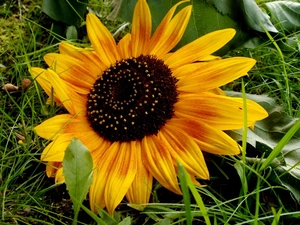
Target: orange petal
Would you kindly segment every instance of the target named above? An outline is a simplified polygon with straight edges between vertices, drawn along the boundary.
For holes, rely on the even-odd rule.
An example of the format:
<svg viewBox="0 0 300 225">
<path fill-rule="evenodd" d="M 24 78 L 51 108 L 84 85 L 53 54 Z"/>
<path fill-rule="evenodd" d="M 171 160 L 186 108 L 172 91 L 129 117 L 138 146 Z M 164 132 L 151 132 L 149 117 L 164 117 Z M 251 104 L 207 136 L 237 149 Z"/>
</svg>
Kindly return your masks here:
<svg viewBox="0 0 300 225">
<path fill-rule="evenodd" d="M 98 214 L 98 210 L 101 209 L 105 208 L 104 193 L 105 186 L 107 178 L 108 177 L 104 175 L 103 170 L 102 168 L 98 168 L 96 167 L 93 171 L 93 182 L 91 186 L 90 185 L 89 195 L 90 205 L 91 211 L 92 211 L 96 214 Z"/>
<path fill-rule="evenodd" d="M 143 154 L 142 156 L 144 164 L 146 168 L 153 176 L 158 182 L 166 188 L 177 194 L 181 194 L 180 187 L 179 189 L 176 173 L 174 166 L 172 157 L 169 151 L 165 146 L 163 142 L 154 135 L 150 136 L 145 136 L 142 140 Z"/>
<path fill-rule="evenodd" d="M 226 84 L 242 76 L 246 75 L 249 70 L 253 67 L 256 61 L 250 58 L 235 57 L 231 58 L 203 63 L 195 63 L 198 67 L 194 65 L 190 66 L 195 70 L 193 71 L 186 70 L 190 73 L 183 71 L 181 72 L 184 77 L 180 79 L 177 83 L 179 91 L 190 92 L 201 92 L 216 88 Z"/>
<path fill-rule="evenodd" d="M 228 155 L 235 155 L 241 153 L 238 144 L 231 138 L 228 135 L 221 131 L 198 120 L 193 119 L 181 118 L 173 118 L 167 122 L 169 125 L 175 128 L 180 129 L 190 136 L 194 138 L 202 151 L 205 151 L 213 154 Z"/>
<path fill-rule="evenodd" d="M 91 127 L 89 122 L 83 117 L 76 117 L 76 119 L 73 115 L 67 114 L 61 114 L 53 117 L 45 121 L 39 125 L 34 128 L 37 134 L 41 137 L 49 140 L 53 139 L 56 135 L 69 134 L 74 137 L 78 138 L 86 147 L 92 151 L 98 150 L 99 146 L 105 144 L 105 140 L 95 132 Z"/>
<path fill-rule="evenodd" d="M 118 60 L 120 60 L 120 57 L 118 52 L 117 49 L 116 43 L 113 37 L 109 31 L 100 21 L 94 14 L 90 13 L 89 13 L 86 20 L 87 28 L 88 35 L 93 47 L 104 64 L 108 67 L 113 64 Z"/>
<path fill-rule="evenodd" d="M 87 121 L 76 118 L 75 117 L 74 115 L 68 114 L 61 114 L 53 117 L 43 122 L 34 128 L 34 129 L 40 137 L 44 138 L 45 139 L 50 140 L 56 135 L 59 133 L 72 133 L 74 134 L 78 132 L 84 132 L 92 130 L 92 129 Z"/>
<path fill-rule="evenodd" d="M 46 175 L 49 177 L 55 177 L 56 172 L 61 166 L 62 168 L 62 163 L 60 162 L 47 162 L 46 167 Z"/>
<path fill-rule="evenodd" d="M 56 184 L 60 184 L 65 182 L 65 178 L 63 174 L 63 167 L 62 167 L 58 169 L 55 176 L 55 182 Z"/>
<path fill-rule="evenodd" d="M 223 130 L 227 130 L 238 129 L 243 128 L 244 124 L 243 99 L 212 94 L 213 93 L 204 92 L 200 95 L 194 94 L 181 94 L 179 100 L 175 105 L 175 113 L 178 117 L 182 117 L 195 119 L 206 123 L 218 129 Z M 256 121 L 264 119 L 268 116 L 267 112 L 258 104 L 250 100 L 246 100 L 247 106 L 247 125 L 252 126 Z"/>
<path fill-rule="evenodd" d="M 51 84 L 54 90 L 55 95 L 56 95 L 65 108 L 67 109 L 70 114 L 79 114 L 83 115 L 86 110 L 86 96 L 83 96 L 76 93 L 72 90 L 72 88 L 67 85 L 55 72 L 50 69 L 46 70 L 46 75 L 48 80 Z"/>
<path fill-rule="evenodd" d="M 181 2 L 172 7 L 172 8 L 163 20 L 161 24 L 155 32 L 151 40 L 148 52 L 158 56 L 158 58 L 162 58 L 166 54 L 172 49 L 173 49 L 180 40 L 184 33 L 187 25 L 190 18 L 192 7 L 188 6 L 184 8 L 180 11 L 170 20 L 170 16 L 172 16 L 177 6 L 183 2 Z"/>
<path fill-rule="evenodd" d="M 65 151 L 71 140 L 72 140 L 73 136 L 69 134 L 64 134 L 54 138 L 52 142 L 46 146 L 41 155 L 41 160 L 43 161 L 47 161 L 62 162 L 65 154 Z"/>
<path fill-rule="evenodd" d="M 74 58 L 79 60 L 83 63 L 85 68 L 95 77 L 93 78 L 97 78 L 97 76 L 102 74 L 102 73 L 107 67 L 99 58 L 94 50 L 90 48 L 82 48 L 76 47 L 64 41 L 60 43 L 59 48 L 60 53 L 64 55 L 68 55 Z"/>
<path fill-rule="evenodd" d="M 109 213 L 112 215 L 117 205 L 121 202 L 125 195 L 131 185 L 136 173 L 137 165 L 137 159 L 135 153 L 135 149 L 131 149 L 130 142 L 125 142 L 121 143 L 117 142 L 114 142 L 95 163 L 96 167 L 95 171 L 93 184 L 91 185 L 90 192 L 90 198 L 91 208 L 95 213 L 98 207 L 102 208 L 106 206 Z"/>
<path fill-rule="evenodd" d="M 172 56 L 168 58 L 165 62 L 170 68 L 174 68 L 190 63 L 194 62 L 198 60 L 206 57 L 210 55 L 225 45 L 229 41 L 231 40 L 236 33 L 234 29 L 224 29 L 209 33 L 184 46 L 172 54 Z"/>
<path fill-rule="evenodd" d="M 146 207 L 146 203 L 148 203 L 151 194 L 152 186 L 152 180 L 153 180 L 152 176 L 148 170 L 147 170 L 142 162 L 143 162 L 141 151 L 142 151 L 142 147 L 140 141 L 132 141 L 131 143 L 132 147 L 131 148 L 136 150 L 135 152 L 137 160 L 137 171 L 134 179 L 131 186 L 126 194 L 126 196 L 127 200 L 131 203 L 138 204 L 145 204 L 140 207 L 142 208 Z"/>
<path fill-rule="evenodd" d="M 209 179 L 209 175 L 207 167 L 202 153 L 196 142 L 195 142 L 193 137 L 191 137 L 177 127 L 170 125 L 168 122 L 160 131 L 157 136 L 162 140 L 164 144 L 168 149 L 170 153 L 173 158 L 174 165 L 176 166 L 179 161 L 189 173 L 202 179 Z"/>
<path fill-rule="evenodd" d="M 92 153 L 96 151 L 98 155 L 99 154 L 103 152 L 103 147 L 108 146 L 106 140 L 105 140 L 100 136 L 92 130 L 90 131 L 81 132 L 69 133 L 62 133 L 54 137 L 52 142 L 45 148 L 41 156 L 41 160 L 46 161 L 52 161 L 61 162 L 63 159 L 65 151 L 71 140 L 74 137 L 81 141 Z"/>
<path fill-rule="evenodd" d="M 107 209 L 110 215 L 112 215 L 115 209 L 123 199 L 128 190 L 131 186 L 136 174 L 137 168 L 137 163 L 142 163 L 137 161 L 136 150 L 135 146 L 128 142 L 122 142 L 119 146 L 109 150 L 110 154 L 114 154 L 114 159 L 110 161 L 110 164 L 108 168 L 109 173 L 106 184 L 104 196 L 105 201 Z M 102 157 L 105 158 L 105 156 Z"/>
<path fill-rule="evenodd" d="M 122 58 L 124 59 L 128 58 L 132 55 L 130 47 L 131 35 L 132 34 L 127 34 L 119 41 L 118 46 L 119 51 Z"/>
<path fill-rule="evenodd" d="M 152 30 L 152 24 L 151 15 L 147 2 L 144 0 L 139 0 L 136 5 L 134 10 L 132 23 L 131 38 L 131 45 L 132 57 L 136 57 L 142 54 L 146 54 L 146 50 L 149 46 L 150 38 Z"/>
<path fill-rule="evenodd" d="M 94 83 L 96 78 L 96 75 L 91 73 L 85 68 L 85 64 L 81 61 L 67 55 L 65 55 L 54 53 L 50 53 L 46 55 L 45 54 L 44 59 L 51 69 L 57 73 L 61 79 L 62 79 L 68 83 L 68 85 L 72 87 L 72 89 L 79 93 L 84 94 L 85 94 L 89 93 L 90 89 Z"/>
<path fill-rule="evenodd" d="M 59 104 L 60 102 L 59 98 L 53 93 L 52 85 L 51 84 L 47 78 L 46 73 L 45 74 L 46 70 L 44 69 L 39 68 L 35 67 L 32 67 L 30 71 L 30 72 L 32 76 L 40 85 L 49 97 L 52 96 L 54 97 L 54 101 Z"/>
</svg>

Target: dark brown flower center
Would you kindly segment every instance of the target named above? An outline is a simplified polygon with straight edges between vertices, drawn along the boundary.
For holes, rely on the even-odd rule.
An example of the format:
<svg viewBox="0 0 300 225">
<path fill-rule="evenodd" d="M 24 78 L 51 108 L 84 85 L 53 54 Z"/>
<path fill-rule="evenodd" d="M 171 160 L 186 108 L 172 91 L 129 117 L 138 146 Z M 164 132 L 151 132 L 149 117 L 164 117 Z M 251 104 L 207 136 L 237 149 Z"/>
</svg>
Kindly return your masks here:
<svg viewBox="0 0 300 225">
<path fill-rule="evenodd" d="M 164 62 L 151 55 L 142 55 L 135 58 L 129 58 L 118 62 L 103 72 L 102 76 L 96 80 L 88 95 L 87 108 L 87 116 L 92 128 L 103 137 L 111 142 L 120 141 L 124 142 L 136 140 L 141 140 L 144 136 L 156 134 L 169 118 L 170 120 L 174 113 L 174 105 L 177 101 L 178 95 L 176 88 L 177 79 L 172 76 L 172 72 Z"/>
</svg>

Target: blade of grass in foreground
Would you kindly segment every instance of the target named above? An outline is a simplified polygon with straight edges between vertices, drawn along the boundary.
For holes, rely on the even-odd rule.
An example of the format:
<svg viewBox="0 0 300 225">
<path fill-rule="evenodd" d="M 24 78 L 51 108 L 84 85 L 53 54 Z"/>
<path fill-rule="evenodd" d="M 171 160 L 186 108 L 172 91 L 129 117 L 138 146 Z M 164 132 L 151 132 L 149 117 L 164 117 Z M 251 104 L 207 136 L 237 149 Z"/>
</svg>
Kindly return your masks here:
<svg viewBox="0 0 300 225">
<path fill-rule="evenodd" d="M 184 179 L 191 192 L 196 201 L 197 204 L 200 209 L 201 212 L 207 225 L 211 225 L 209 217 L 203 201 L 200 195 L 197 191 L 190 177 L 184 168 L 179 162 L 178 165 L 179 174 L 183 174 L 181 175 L 183 179 L 183 181 Z"/>
<path fill-rule="evenodd" d="M 184 204 L 185 208 L 186 224 L 188 225 L 192 225 L 192 216 L 190 204 L 190 196 L 187 181 L 185 177 L 184 171 L 182 166 L 179 162 L 179 169 L 178 173 L 180 182 L 181 188 L 183 195 Z"/>
</svg>

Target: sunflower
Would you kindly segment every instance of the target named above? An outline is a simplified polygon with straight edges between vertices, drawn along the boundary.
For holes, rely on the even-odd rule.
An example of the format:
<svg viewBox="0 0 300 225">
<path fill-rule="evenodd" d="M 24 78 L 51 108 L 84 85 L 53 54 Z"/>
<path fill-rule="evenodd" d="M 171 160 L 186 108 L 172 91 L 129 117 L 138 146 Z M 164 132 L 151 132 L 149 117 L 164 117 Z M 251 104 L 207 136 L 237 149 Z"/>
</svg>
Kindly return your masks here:
<svg viewBox="0 0 300 225">
<path fill-rule="evenodd" d="M 94 14 L 88 14 L 86 24 L 88 34 L 92 47 L 88 48 L 76 47 L 64 41 L 59 46 L 59 53 L 52 53 L 45 55 L 44 59 L 49 68 L 31 68 L 31 74 L 49 96 L 53 96 L 55 102 L 66 109 L 67 113 L 54 116 L 34 128 L 39 136 L 51 141 L 42 152 L 40 159 L 47 162 L 46 172 L 49 177 L 55 177 L 55 182 L 64 182 L 62 163 L 66 148 L 74 136 L 90 150 L 94 164 L 93 182 L 89 191 L 90 208 L 95 212 L 100 208 L 106 208 L 111 215 L 125 196 L 130 203 L 148 203 L 154 178 L 163 186 L 174 193 L 181 194 L 177 176 L 177 162 L 181 163 L 187 170 L 195 184 L 199 184 L 195 178 L 209 179 L 209 174 L 202 151 L 222 155 L 234 155 L 240 153 L 239 145 L 223 131 L 243 128 L 243 98 L 226 97 L 219 87 L 244 75 L 253 67 L 256 61 L 250 58 L 237 57 L 222 59 L 211 54 L 226 44 L 235 34 L 234 29 L 226 29 L 213 32 L 197 39 L 174 52 L 170 52 L 181 39 L 190 18 L 192 8 L 189 4 L 175 14 L 176 8 L 184 2 L 179 2 L 171 8 L 153 34 L 150 10 L 145 0 L 138 0 L 134 10 L 131 33 L 127 34 L 117 44 L 109 31 Z M 247 100 L 247 126 L 253 126 L 256 121 L 267 117 L 266 111 L 255 102 Z"/>
</svg>

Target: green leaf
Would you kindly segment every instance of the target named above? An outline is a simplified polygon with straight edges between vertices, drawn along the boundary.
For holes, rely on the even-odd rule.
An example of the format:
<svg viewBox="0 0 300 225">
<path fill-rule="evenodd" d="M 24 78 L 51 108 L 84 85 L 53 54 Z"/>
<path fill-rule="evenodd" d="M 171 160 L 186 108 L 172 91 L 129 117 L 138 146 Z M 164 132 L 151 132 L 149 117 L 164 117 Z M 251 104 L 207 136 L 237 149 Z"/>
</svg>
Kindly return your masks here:
<svg viewBox="0 0 300 225">
<path fill-rule="evenodd" d="M 42 7 L 42 11 L 45 13 L 54 20 L 62 22 L 66 24 L 71 25 L 77 26 L 84 20 L 83 17 L 86 10 L 86 5 L 88 2 L 88 0 L 80 0 L 82 1 L 74 0 L 43 0 Z"/>
<path fill-rule="evenodd" d="M 275 27 L 271 22 L 269 16 L 261 10 L 255 2 L 254 0 L 244 0 L 240 1 L 233 1 L 235 2 L 239 5 L 239 9 L 242 13 L 244 19 L 247 25 L 254 30 L 261 32 L 264 32 L 264 30 L 277 33 L 278 31 Z"/>
<path fill-rule="evenodd" d="M 70 26 L 67 28 L 66 37 L 68 40 L 74 40 L 78 39 L 78 33 L 76 27 L 72 25 L 73 26 Z"/>
<path fill-rule="evenodd" d="M 278 32 L 277 30 L 271 22 L 269 16 L 262 11 L 259 7 L 254 0 L 242 0 L 238 1 L 234 0 L 225 0 L 221 1 L 217 0 L 210 0 L 215 6 L 218 10 L 220 12 L 224 14 L 224 15 L 228 15 L 233 19 L 236 21 L 239 21 L 244 24 L 249 28 L 260 32 L 264 32 L 264 29 L 261 27 L 264 26 L 267 31 L 272 32 Z"/>
<path fill-rule="evenodd" d="M 299 30 L 300 26 L 300 3 L 298 2 L 284 1 L 271 1 L 273 2 L 268 2 L 262 5 L 269 13 L 271 17 L 271 20 L 276 27 L 280 30 L 284 29 L 286 31 L 291 32 L 291 33 L 296 31 Z"/>
<path fill-rule="evenodd" d="M 63 173 L 65 177 L 65 182 L 71 198 L 73 202 L 74 215 L 74 219 L 76 222 L 81 203 L 85 198 L 88 192 L 88 190 L 92 182 L 92 175 L 93 163 L 92 158 L 90 152 L 80 141 L 75 138 L 73 138 L 70 143 L 66 150 L 62 165 L 63 165 Z"/>
<path fill-rule="evenodd" d="M 156 223 L 153 225 L 171 225 L 171 220 L 169 218 L 165 218 Z"/>
<path fill-rule="evenodd" d="M 300 168 L 299 161 L 296 167 L 295 167 L 291 170 L 283 166 L 279 166 L 274 169 L 275 174 L 280 184 L 287 188 L 292 194 L 298 203 L 300 203 L 300 191 L 299 189 L 300 185 L 300 181 L 299 174 Z M 299 159 L 299 156 L 296 158 Z M 297 174 L 295 177 L 295 173 Z"/>
<path fill-rule="evenodd" d="M 131 217 L 127 216 L 129 217 L 127 217 L 124 219 L 119 223 L 117 224 L 120 225 L 131 225 L 132 224 L 131 221 L 132 221 Z"/>
<path fill-rule="evenodd" d="M 116 213 L 115 211 L 113 215 L 114 216 L 109 215 L 107 211 L 103 209 L 98 209 L 98 213 L 102 220 L 103 221 L 104 221 L 106 225 L 117 225 L 120 220 L 120 214 Z"/>
</svg>

